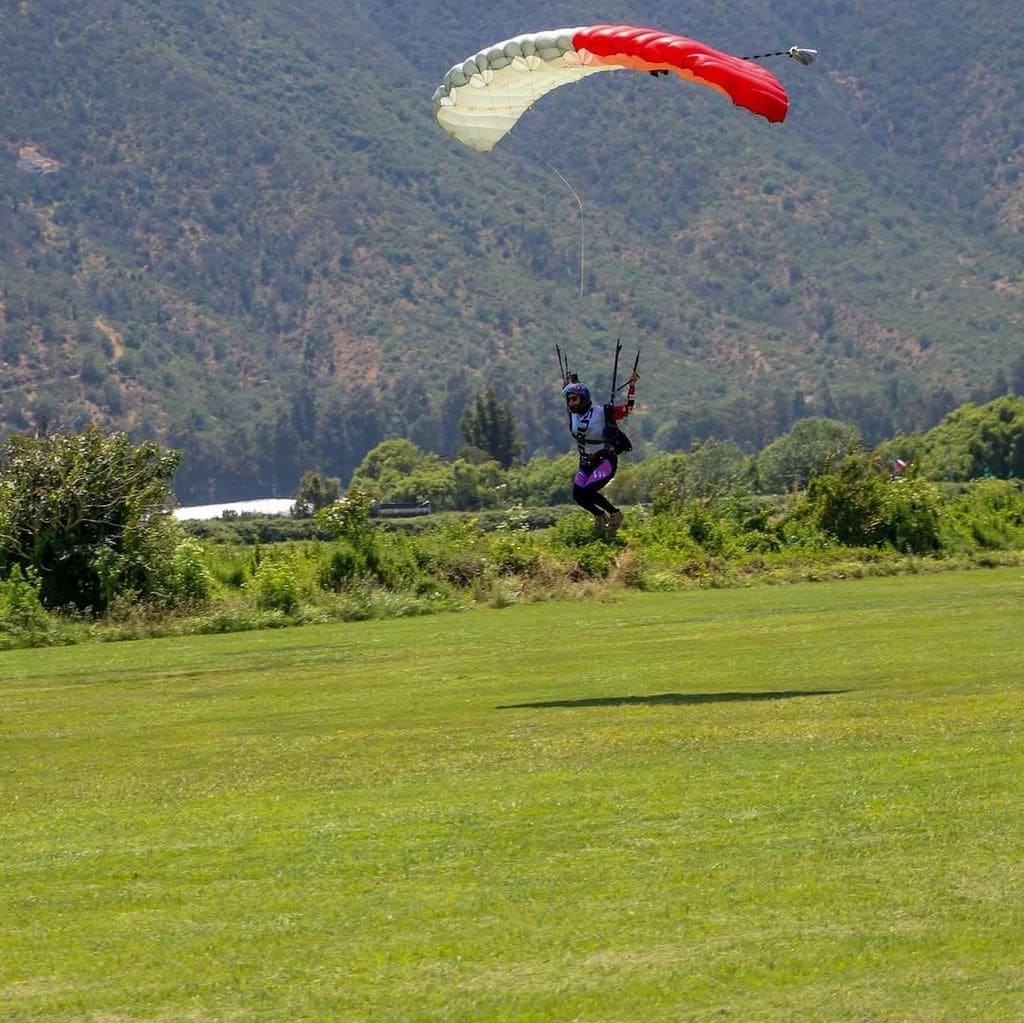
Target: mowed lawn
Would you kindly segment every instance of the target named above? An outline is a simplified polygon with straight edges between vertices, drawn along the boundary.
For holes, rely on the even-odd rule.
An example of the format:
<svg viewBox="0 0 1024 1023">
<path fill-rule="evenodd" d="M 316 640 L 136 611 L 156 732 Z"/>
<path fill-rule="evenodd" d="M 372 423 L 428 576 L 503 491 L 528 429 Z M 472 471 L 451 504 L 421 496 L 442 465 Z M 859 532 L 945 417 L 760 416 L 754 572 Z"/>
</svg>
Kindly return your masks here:
<svg viewBox="0 0 1024 1023">
<path fill-rule="evenodd" d="M 0 654 L 0 1020 L 52 1021 L 435 1021 L 851 1021 L 1024 1021 L 1024 571 L 1007 569 L 754 589 L 630 595 L 615 603 L 538 604 L 406 620 Z"/>
</svg>

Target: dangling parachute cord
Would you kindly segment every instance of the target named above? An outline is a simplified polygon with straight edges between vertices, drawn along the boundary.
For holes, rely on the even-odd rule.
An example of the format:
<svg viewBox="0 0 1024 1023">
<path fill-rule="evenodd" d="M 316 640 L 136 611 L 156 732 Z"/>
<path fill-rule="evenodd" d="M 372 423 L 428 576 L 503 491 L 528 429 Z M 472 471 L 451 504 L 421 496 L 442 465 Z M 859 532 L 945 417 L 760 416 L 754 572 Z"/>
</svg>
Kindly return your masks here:
<svg viewBox="0 0 1024 1023">
<path fill-rule="evenodd" d="M 740 59 L 747 61 L 755 61 L 768 58 L 787 56 L 799 63 L 806 66 L 813 62 L 817 57 L 818 51 L 810 48 L 795 46 L 791 46 L 787 50 L 741 57 Z"/>
<path fill-rule="evenodd" d="M 584 297 L 585 249 L 584 224 L 584 208 L 581 198 L 573 186 L 557 168 L 544 158 L 537 156 L 562 182 L 568 188 L 579 207 L 580 227 L 580 299 Z"/>
</svg>

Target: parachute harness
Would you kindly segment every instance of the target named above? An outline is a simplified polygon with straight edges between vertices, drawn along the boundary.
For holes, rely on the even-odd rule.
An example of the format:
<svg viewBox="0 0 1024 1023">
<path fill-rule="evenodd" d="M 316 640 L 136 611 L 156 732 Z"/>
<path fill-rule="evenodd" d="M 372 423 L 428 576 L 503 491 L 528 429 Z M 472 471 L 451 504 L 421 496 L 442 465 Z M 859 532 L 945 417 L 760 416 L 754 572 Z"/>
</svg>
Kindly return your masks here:
<svg viewBox="0 0 1024 1023">
<path fill-rule="evenodd" d="M 556 343 L 556 351 L 561 377 L 564 383 L 563 393 L 568 398 L 576 394 L 581 400 L 581 409 L 575 413 L 575 429 L 573 410 L 567 408 L 570 432 L 576 441 L 582 468 L 591 468 L 603 457 L 615 458 L 619 454 L 632 451 L 632 443 L 615 421 L 627 417 L 635 407 L 635 385 L 640 356 L 638 349 L 629 380 L 617 388 L 618 363 L 622 348 L 621 341 L 617 340 L 614 360 L 610 401 L 601 407 L 600 436 L 591 436 L 591 426 L 598 426 L 594 422 L 596 406 L 592 402 L 589 389 L 579 382 L 577 374 L 570 370 L 568 358 Z M 627 388 L 626 401 L 618 406 L 615 402 L 616 395 L 623 387 Z M 587 445 L 598 445 L 597 450 L 591 451 Z"/>
</svg>

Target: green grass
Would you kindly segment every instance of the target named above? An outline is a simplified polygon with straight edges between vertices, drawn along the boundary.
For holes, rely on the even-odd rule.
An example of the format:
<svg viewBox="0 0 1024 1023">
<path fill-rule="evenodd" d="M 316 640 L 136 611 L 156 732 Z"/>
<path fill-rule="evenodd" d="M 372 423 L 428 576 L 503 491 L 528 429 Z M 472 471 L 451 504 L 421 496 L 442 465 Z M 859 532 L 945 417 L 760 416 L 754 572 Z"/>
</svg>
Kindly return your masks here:
<svg viewBox="0 0 1024 1023">
<path fill-rule="evenodd" d="M 1004 569 L 757 589 L 630 595 L 615 603 L 541 604 L 404 620 L 2 653 L 0 1016 L 5 1021 L 606 1021 L 986 1021 L 1023 1019 L 1024 751 L 1024 571 Z"/>
</svg>

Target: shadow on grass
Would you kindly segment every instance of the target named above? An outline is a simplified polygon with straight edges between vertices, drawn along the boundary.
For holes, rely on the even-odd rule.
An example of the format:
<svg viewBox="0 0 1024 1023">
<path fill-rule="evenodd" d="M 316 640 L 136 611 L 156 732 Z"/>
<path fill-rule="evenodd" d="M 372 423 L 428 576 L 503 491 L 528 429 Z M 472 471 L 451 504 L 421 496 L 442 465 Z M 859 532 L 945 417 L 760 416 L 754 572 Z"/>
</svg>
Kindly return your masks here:
<svg viewBox="0 0 1024 1023">
<path fill-rule="evenodd" d="M 790 691 L 701 693 L 692 694 L 668 693 L 643 696 L 612 696 L 499 705 L 496 709 L 603 707 L 630 705 L 696 705 L 720 702 L 748 702 L 843 694 L 850 690 L 794 690 Z"/>
</svg>

